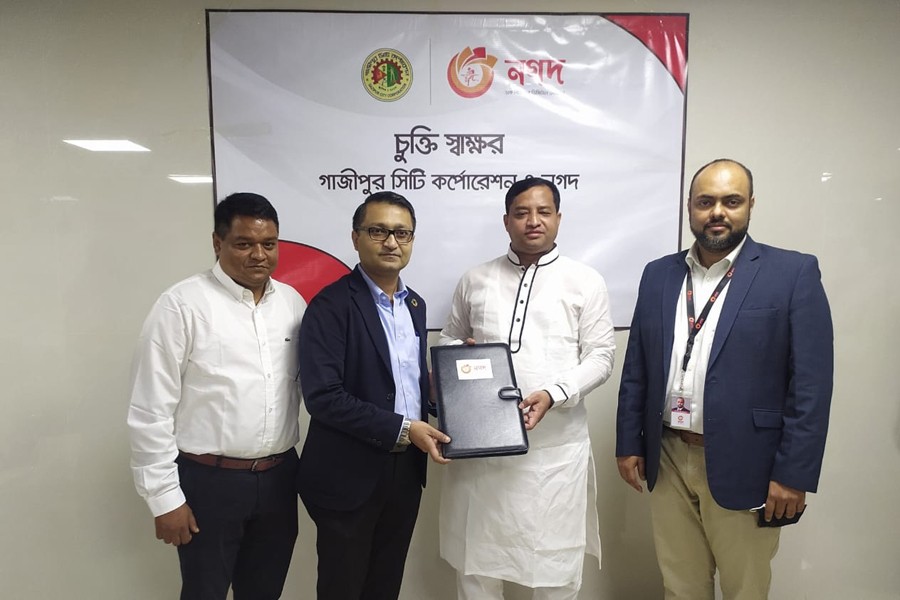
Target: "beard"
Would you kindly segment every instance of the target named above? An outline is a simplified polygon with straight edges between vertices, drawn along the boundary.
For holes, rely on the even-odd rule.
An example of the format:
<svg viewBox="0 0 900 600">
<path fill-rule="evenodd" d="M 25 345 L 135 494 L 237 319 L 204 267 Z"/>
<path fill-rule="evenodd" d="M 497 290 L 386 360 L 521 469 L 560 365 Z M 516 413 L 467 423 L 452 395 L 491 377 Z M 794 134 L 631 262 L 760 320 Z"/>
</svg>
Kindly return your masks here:
<svg viewBox="0 0 900 600">
<path fill-rule="evenodd" d="M 729 229 L 728 234 L 723 237 L 713 237 L 706 234 L 704 228 L 696 229 L 691 224 L 690 228 L 698 243 L 703 249 L 711 252 L 718 253 L 731 251 L 739 245 L 747 235 L 749 222 L 748 225 L 741 229 Z M 719 222 L 715 222 L 710 224 L 720 224 Z"/>
</svg>

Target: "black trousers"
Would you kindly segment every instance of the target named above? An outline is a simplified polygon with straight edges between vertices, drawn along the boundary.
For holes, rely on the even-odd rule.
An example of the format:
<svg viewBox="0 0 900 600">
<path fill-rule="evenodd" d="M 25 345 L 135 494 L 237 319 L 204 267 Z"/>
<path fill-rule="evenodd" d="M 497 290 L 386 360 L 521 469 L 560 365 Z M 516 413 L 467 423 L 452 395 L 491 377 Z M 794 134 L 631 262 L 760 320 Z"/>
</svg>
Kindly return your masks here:
<svg viewBox="0 0 900 600">
<path fill-rule="evenodd" d="M 392 454 L 386 462 L 372 497 L 359 508 L 351 511 L 335 511 L 305 503 L 306 507 L 317 528 L 318 575 L 317 594 L 319 600 L 396 600 L 399 595 L 407 553 L 417 517 L 422 490 L 416 466 L 416 453 L 421 452 L 414 447 L 403 453 Z"/>
<path fill-rule="evenodd" d="M 189 543 L 178 547 L 182 578 L 181 600 L 225 600 L 230 585 L 233 589 L 234 600 L 276 600 L 281 596 L 298 531 L 298 520 L 295 478 L 298 460 L 296 452 L 292 450 L 280 465 L 263 472 L 232 470 L 202 465 L 182 457 L 177 460 L 181 485 L 200 530 Z"/>
</svg>

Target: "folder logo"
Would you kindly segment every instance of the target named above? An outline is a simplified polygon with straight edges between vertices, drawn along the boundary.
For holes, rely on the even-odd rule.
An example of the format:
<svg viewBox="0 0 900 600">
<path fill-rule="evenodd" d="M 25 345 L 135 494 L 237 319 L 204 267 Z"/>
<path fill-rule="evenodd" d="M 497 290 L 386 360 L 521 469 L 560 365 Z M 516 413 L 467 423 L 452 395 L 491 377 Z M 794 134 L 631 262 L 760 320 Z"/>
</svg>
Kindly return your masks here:
<svg viewBox="0 0 900 600">
<path fill-rule="evenodd" d="M 491 363 L 490 359 L 467 359 L 465 360 L 457 360 L 456 363 L 458 379 L 461 380 L 492 379 L 493 375 Z"/>
</svg>

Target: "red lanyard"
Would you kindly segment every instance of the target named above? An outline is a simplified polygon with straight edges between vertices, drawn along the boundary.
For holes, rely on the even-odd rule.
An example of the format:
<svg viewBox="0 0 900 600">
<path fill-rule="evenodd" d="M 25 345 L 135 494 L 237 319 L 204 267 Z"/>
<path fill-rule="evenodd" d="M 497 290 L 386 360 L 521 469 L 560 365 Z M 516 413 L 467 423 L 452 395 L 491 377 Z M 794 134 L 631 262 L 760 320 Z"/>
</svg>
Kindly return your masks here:
<svg viewBox="0 0 900 600">
<path fill-rule="evenodd" d="M 691 356 L 694 343 L 696 336 L 706 321 L 709 313 L 712 307 L 725 287 L 732 278 L 735 269 L 733 265 L 721 279 L 701 312 L 700 316 L 695 321 L 695 314 L 693 298 L 693 289 L 691 269 L 688 270 L 686 284 L 686 294 L 688 323 L 689 329 L 687 343 L 682 365 L 682 372 L 686 371 Z"/>
</svg>

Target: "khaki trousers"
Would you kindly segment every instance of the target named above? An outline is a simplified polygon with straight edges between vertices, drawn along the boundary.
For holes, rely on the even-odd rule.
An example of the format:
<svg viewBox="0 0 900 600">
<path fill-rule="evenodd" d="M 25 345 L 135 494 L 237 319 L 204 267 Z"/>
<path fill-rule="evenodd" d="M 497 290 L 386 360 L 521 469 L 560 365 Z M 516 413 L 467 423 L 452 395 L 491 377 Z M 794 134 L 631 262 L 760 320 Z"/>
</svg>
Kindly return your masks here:
<svg viewBox="0 0 900 600">
<path fill-rule="evenodd" d="M 747 510 L 728 510 L 719 506 L 712 497 L 707 482 L 704 447 L 683 442 L 677 432 L 664 428 L 659 476 L 650 498 L 651 513 L 657 557 L 663 578 L 666 600 L 714 600 L 714 578 L 717 567 L 724 600 L 763 600 L 767 598 L 771 580 L 771 560 L 777 552 L 780 528 L 761 528 L 756 525 L 757 515 Z"/>
</svg>

